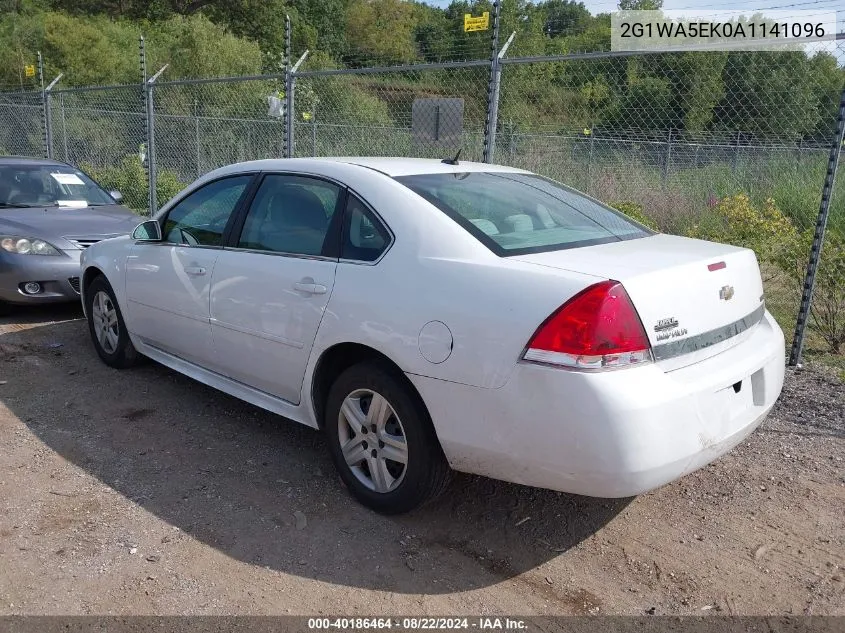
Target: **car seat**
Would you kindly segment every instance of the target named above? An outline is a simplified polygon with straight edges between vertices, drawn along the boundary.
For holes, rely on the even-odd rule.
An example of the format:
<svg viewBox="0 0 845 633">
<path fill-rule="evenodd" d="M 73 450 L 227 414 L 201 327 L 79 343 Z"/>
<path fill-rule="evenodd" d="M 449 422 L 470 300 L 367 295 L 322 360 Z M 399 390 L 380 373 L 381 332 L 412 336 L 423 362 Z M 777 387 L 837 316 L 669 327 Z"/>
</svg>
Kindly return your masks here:
<svg viewBox="0 0 845 633">
<path fill-rule="evenodd" d="M 317 195 L 302 187 L 293 185 L 281 187 L 268 196 L 263 220 L 258 226 L 257 236 L 249 241 L 260 244 L 259 248 L 279 252 L 288 252 L 302 254 L 317 255 L 321 253 L 328 226 L 328 218 L 323 204 Z"/>
<path fill-rule="evenodd" d="M 33 174 L 21 180 L 19 190 L 9 197 L 9 203 L 14 204 L 38 204 L 46 201 L 47 195 L 42 179 L 37 175 Z"/>
</svg>

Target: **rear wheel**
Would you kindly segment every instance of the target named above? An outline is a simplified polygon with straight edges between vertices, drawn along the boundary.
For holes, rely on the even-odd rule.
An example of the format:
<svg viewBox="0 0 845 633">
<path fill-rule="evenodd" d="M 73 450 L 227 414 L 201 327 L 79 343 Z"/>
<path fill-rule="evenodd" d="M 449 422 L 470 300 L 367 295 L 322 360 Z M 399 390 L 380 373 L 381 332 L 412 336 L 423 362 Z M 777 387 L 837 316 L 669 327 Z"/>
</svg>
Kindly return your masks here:
<svg viewBox="0 0 845 633">
<path fill-rule="evenodd" d="M 363 504 L 378 512 L 389 514 L 407 512 L 436 496 L 444 490 L 450 479 L 450 471 L 435 434 L 428 415 L 418 397 L 395 373 L 376 363 L 367 362 L 353 366 L 342 373 L 331 387 L 325 409 L 324 430 L 331 455 L 342 479 L 354 496 Z"/>
<path fill-rule="evenodd" d="M 95 348 L 101 359 L 108 365 L 115 368 L 127 368 L 136 364 L 140 356 L 130 341 L 114 292 L 105 277 L 97 276 L 85 290 L 86 311 L 90 335 Z"/>
</svg>

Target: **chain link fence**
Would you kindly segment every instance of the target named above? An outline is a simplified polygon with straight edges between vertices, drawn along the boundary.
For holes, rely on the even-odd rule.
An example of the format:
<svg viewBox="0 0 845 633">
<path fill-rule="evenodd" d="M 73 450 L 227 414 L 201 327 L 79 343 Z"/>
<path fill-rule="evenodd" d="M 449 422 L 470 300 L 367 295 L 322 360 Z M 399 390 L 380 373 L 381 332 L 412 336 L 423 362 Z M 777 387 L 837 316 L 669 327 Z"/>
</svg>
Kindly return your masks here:
<svg viewBox="0 0 845 633">
<path fill-rule="evenodd" d="M 42 156 L 44 152 L 44 116 L 42 96 L 40 92 L 10 92 L 0 93 L 0 155 Z"/>
<path fill-rule="evenodd" d="M 510 58 L 379 68 L 327 69 L 307 64 L 281 75 L 188 80 L 23 93 L 0 93 L 0 153 L 50 156 L 85 168 L 106 185 L 122 191 L 129 206 L 145 213 L 151 198 L 161 204 L 194 179 L 216 167 L 245 160 L 289 156 L 407 156 L 445 158 L 461 153 L 461 159 L 509 164 L 564 181 L 662 231 L 740 244 L 756 249 L 766 283 L 767 303 L 790 338 L 801 307 L 810 253 L 818 254 L 817 218 L 837 128 L 843 84 L 840 63 L 845 49 L 833 55 L 809 57 L 801 52 L 702 52 L 633 54 L 595 53 L 536 58 Z M 831 193 L 826 237 L 814 289 L 814 309 L 809 315 L 810 349 L 834 351 L 845 345 L 845 184 L 840 179 Z"/>
<path fill-rule="evenodd" d="M 122 191 L 127 205 L 137 210 L 147 209 L 148 189 L 144 166 L 147 157 L 146 122 L 142 87 L 138 85 L 91 87 L 54 90 L 45 95 L 50 131 L 49 157 L 79 166 L 113 188 Z"/>
<path fill-rule="evenodd" d="M 603 55 L 569 56 L 558 61 L 504 60 L 496 161 L 528 169 L 566 182 L 649 223 L 662 231 L 742 244 L 756 248 L 766 282 L 768 307 L 783 325 L 788 338 L 799 315 L 803 282 L 837 119 L 837 108 L 842 90 L 842 77 L 819 73 L 795 81 L 771 82 L 764 93 L 749 83 L 763 60 L 794 53 L 740 53 L 736 54 L 682 53 L 630 56 Z M 839 190 L 832 196 L 827 245 L 832 252 L 840 243 L 845 198 Z M 841 273 L 839 287 L 816 288 L 833 302 L 845 296 L 845 272 Z M 709 73 L 724 86 L 723 92 L 705 93 Z M 800 77 L 798 61 L 780 58 L 780 66 Z M 811 321 L 815 334 L 826 330 L 831 341 L 844 336 Z M 845 321 L 845 304 L 837 306 L 839 323 Z M 825 340 L 815 340 L 813 347 L 824 347 Z M 686 128 L 673 127 L 680 121 Z"/>
<path fill-rule="evenodd" d="M 235 78 L 211 82 L 202 81 L 162 82 L 155 85 L 155 114 L 156 158 L 159 177 L 168 172 L 181 182 L 189 182 L 212 169 L 235 162 L 284 156 L 285 128 L 282 119 L 269 116 L 267 98 L 283 90 L 284 76 L 275 78 L 249 79 Z"/>
<path fill-rule="evenodd" d="M 391 70 L 375 73 L 367 69 L 352 71 L 305 71 L 298 73 L 295 89 L 296 99 L 292 116 L 295 133 L 294 156 L 410 156 L 436 158 L 455 155 L 459 149 L 463 159 L 478 161 L 482 159 L 487 104 L 488 62 L 457 67 L 436 66 Z"/>
</svg>

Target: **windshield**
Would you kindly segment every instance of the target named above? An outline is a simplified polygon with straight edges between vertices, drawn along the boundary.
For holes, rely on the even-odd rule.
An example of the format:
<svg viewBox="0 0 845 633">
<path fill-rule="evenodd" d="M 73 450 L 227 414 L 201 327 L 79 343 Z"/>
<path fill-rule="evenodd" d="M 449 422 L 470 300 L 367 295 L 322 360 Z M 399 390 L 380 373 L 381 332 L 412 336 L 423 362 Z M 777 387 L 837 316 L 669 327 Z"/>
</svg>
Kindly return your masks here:
<svg viewBox="0 0 845 633">
<path fill-rule="evenodd" d="M 23 208 L 52 206 L 81 207 L 115 204 L 114 200 L 101 188 L 82 172 L 68 166 L 28 164 L 9 165 L 0 165 L 0 208 L 19 207 Z"/>
<path fill-rule="evenodd" d="M 499 256 L 516 255 L 557 250 L 645 237 L 653 233 L 620 213 L 573 189 L 537 175 L 502 172 L 471 172 L 430 174 L 396 177 L 398 181 L 439 208 Z"/>
</svg>

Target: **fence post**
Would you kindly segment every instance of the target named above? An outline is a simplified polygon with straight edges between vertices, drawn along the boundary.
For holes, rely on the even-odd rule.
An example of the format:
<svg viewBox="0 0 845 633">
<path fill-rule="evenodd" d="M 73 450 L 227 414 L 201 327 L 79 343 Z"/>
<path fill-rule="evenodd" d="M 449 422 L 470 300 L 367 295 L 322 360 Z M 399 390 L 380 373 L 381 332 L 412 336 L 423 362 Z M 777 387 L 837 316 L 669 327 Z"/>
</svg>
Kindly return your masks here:
<svg viewBox="0 0 845 633">
<path fill-rule="evenodd" d="M 290 69 L 286 74 L 287 85 L 286 90 L 286 158 L 293 158 L 295 150 L 295 139 L 294 135 L 295 131 L 294 92 L 295 94 L 296 73 L 300 66 L 305 61 L 310 51 L 306 50 L 296 63 Z"/>
<path fill-rule="evenodd" d="M 827 170 L 824 181 L 819 211 L 817 220 L 803 287 L 802 296 L 789 359 L 789 366 L 796 366 L 800 365 L 807 322 L 810 314 L 816 275 L 821 255 L 828 218 L 831 199 L 845 131 L 845 90 L 843 90 L 840 100 L 835 136 L 830 150 Z"/>
<path fill-rule="evenodd" d="M 499 91 L 501 79 L 501 72 L 498 51 L 498 40 L 500 8 L 500 0 L 493 0 L 493 27 L 491 39 L 490 73 L 488 83 L 486 115 L 483 146 L 483 162 L 491 163 L 495 150 L 495 142 L 498 108 Z"/>
<path fill-rule="evenodd" d="M 732 169 L 735 173 L 738 169 L 740 146 L 740 134 L 741 134 L 739 130 L 737 130 L 736 135 L 734 152 Z"/>
<path fill-rule="evenodd" d="M 668 180 L 671 162 L 672 140 L 673 131 L 672 128 L 668 128 L 668 134 L 666 144 L 665 156 L 663 170 L 663 183 L 665 187 Z"/>
<path fill-rule="evenodd" d="M 37 51 L 37 70 L 41 96 L 41 105 L 42 143 L 42 147 L 44 158 L 50 158 L 50 152 L 49 141 L 50 133 L 48 130 L 48 124 L 47 101 L 44 83 L 44 77 L 43 58 L 41 52 Z"/>
<path fill-rule="evenodd" d="M 44 110 L 46 149 L 46 154 L 48 159 L 53 159 L 53 136 L 52 113 L 52 96 L 51 92 L 54 87 L 63 76 L 61 72 L 44 90 Z"/>
<path fill-rule="evenodd" d="M 64 102 L 64 94 L 60 94 L 60 107 L 62 127 L 62 132 L 63 156 L 64 162 L 68 162 L 68 153 L 67 130 L 65 109 Z"/>
<path fill-rule="evenodd" d="M 292 150 L 289 144 L 289 140 L 292 135 L 289 135 L 289 128 L 291 121 L 291 116 L 288 110 L 288 95 L 291 85 L 291 59 L 292 55 L 291 46 L 291 22 L 288 14 L 285 17 L 285 40 L 284 44 L 285 48 L 284 53 L 285 75 L 285 108 L 283 116 L 283 136 L 284 138 L 283 157 L 288 158 L 292 157 Z"/>
<path fill-rule="evenodd" d="M 194 103 L 195 136 L 197 179 L 202 175 L 201 166 L 201 146 L 200 123 L 198 112 L 198 102 L 195 98 Z"/>
<path fill-rule="evenodd" d="M 144 142 L 139 149 L 139 155 L 143 151 L 143 155 L 139 157 L 141 161 L 147 181 L 148 189 L 148 209 L 152 215 L 153 190 L 150 186 L 150 158 L 149 154 L 150 124 L 150 120 L 147 114 L 148 110 L 147 97 L 147 74 L 145 44 L 145 39 L 142 34 L 139 39 L 139 57 L 141 80 L 141 95 L 144 107 Z"/>
<path fill-rule="evenodd" d="M 317 157 L 317 102 L 315 101 L 313 105 L 311 114 L 312 118 L 312 157 Z"/>
<path fill-rule="evenodd" d="M 158 210 L 156 184 L 157 186 L 157 169 L 155 147 L 155 118 L 154 95 L 154 86 L 156 81 L 159 77 L 167 68 L 169 64 L 165 64 L 157 73 L 147 80 L 145 85 L 146 97 L 146 112 L 148 136 L 147 143 L 147 154 L 149 181 L 149 198 L 150 216 L 154 215 Z"/>
</svg>

